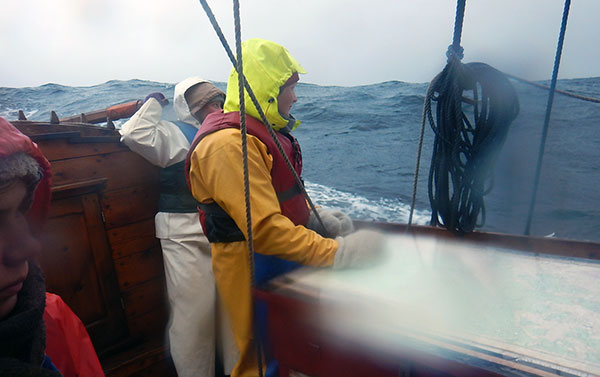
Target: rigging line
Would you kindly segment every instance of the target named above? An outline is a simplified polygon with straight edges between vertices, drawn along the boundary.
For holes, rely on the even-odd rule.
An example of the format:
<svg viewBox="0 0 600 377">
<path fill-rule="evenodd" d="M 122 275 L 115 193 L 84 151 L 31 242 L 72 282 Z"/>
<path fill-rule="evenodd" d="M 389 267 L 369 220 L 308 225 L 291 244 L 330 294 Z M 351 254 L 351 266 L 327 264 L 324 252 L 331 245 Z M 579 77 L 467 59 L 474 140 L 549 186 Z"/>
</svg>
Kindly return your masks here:
<svg viewBox="0 0 600 377">
<path fill-rule="evenodd" d="M 454 28 L 453 38 L 453 42 L 448 49 L 447 56 L 449 59 L 451 55 L 455 55 L 461 61 L 463 57 L 463 49 L 460 45 L 464 17 L 465 7 L 466 0 L 457 0 L 457 6 L 456 10 Z"/>
<path fill-rule="evenodd" d="M 327 229 L 324 224 L 314 204 L 308 194 L 301 179 L 296 172 L 288 158 L 275 134 L 275 132 L 266 117 L 248 82 L 244 80 L 244 85 L 248 94 L 259 114 L 263 123 L 273 140 L 295 180 L 297 185 L 301 190 L 305 198 L 317 220 L 323 229 Z M 203 8 L 223 46 L 231 62 L 238 73 L 236 60 L 228 43 L 224 36 L 222 31 L 213 13 L 206 0 L 199 0 Z"/>
<path fill-rule="evenodd" d="M 543 129 L 535 175 L 533 190 L 532 192 L 529 209 L 526 226 L 524 234 L 529 236 L 537 193 L 541 171 L 542 162 L 544 153 L 550 118 L 558 73 L 562 52 L 570 5 L 570 0 L 565 0 L 559 36 L 554 63 L 551 85 L 548 97 Z"/>
<path fill-rule="evenodd" d="M 243 74 L 243 68 L 241 48 L 241 39 L 239 9 L 239 0 L 233 0 L 234 7 L 235 27 L 236 44 L 238 77 L 240 109 L 240 119 L 241 141 L 243 166 L 245 199 L 248 242 L 251 279 L 251 286 L 254 287 L 255 283 L 254 278 L 254 274 L 253 251 L 254 253 L 252 230 L 250 192 L 249 182 L 248 161 L 247 136 L 246 114 L 245 107 L 244 84 L 245 78 Z"/>
<path fill-rule="evenodd" d="M 235 35 L 237 59 L 238 85 L 240 108 L 240 125 L 243 161 L 244 185 L 245 202 L 246 210 L 248 252 L 250 275 L 250 281 L 251 289 L 255 288 L 255 268 L 252 223 L 250 195 L 247 140 L 247 132 L 245 102 L 244 84 L 246 80 L 243 71 L 243 65 L 241 41 L 241 26 L 239 6 L 239 0 L 233 0 L 234 19 L 235 27 Z M 254 332 L 256 338 L 255 345 L 257 357 L 257 366 L 259 377 L 263 377 L 262 352 L 261 342 L 257 320 L 253 320 Z M 253 310 L 255 305 L 252 303 Z"/>
<path fill-rule="evenodd" d="M 408 232 L 411 226 L 416 198 L 420 165 L 424 135 L 424 132 L 427 114 L 431 112 L 431 99 L 433 95 L 433 85 L 430 83 L 427 90 L 427 94 L 424 101 L 422 116 L 422 121 L 418 148 L 417 153 L 417 158 L 414 176 L 412 196 L 408 222 L 406 230 Z M 453 42 L 448 48 L 446 55 L 449 63 L 456 58 L 459 62 L 463 57 L 463 49 L 460 45 L 464 16 L 466 0 L 457 0 L 457 5 L 455 15 L 455 19 L 453 37 Z M 436 81 L 437 77 L 432 81 Z"/>
<path fill-rule="evenodd" d="M 574 93 L 558 89 L 554 89 L 555 92 L 566 96 L 578 99 L 589 102 L 600 103 L 600 98 L 589 97 Z M 507 73 L 503 73 L 508 77 L 521 82 L 543 89 L 550 90 L 551 87 L 521 78 Z"/>
<path fill-rule="evenodd" d="M 233 0 L 235 24 L 235 32 L 237 59 L 237 63 L 240 107 L 240 121 L 241 141 L 244 182 L 244 189 L 246 210 L 247 232 L 247 241 L 249 250 L 249 254 L 251 287 L 255 287 L 254 270 L 254 253 L 252 230 L 250 194 L 249 179 L 248 162 L 247 133 L 244 87 L 245 76 L 243 74 L 243 67 L 241 47 L 241 36 L 239 10 L 239 0 Z"/>
<path fill-rule="evenodd" d="M 412 220 L 415 206 L 417 190 L 420 165 L 422 153 L 422 149 L 424 138 L 424 132 L 426 121 L 426 114 L 430 111 L 431 103 L 431 97 L 433 94 L 432 86 L 433 85 L 429 84 L 427 90 L 424 102 L 422 116 L 422 120 L 419 141 L 417 152 L 417 157 L 413 185 L 413 190 L 411 199 L 411 203 L 408 222 L 406 230 L 408 232 L 412 224 Z"/>
</svg>

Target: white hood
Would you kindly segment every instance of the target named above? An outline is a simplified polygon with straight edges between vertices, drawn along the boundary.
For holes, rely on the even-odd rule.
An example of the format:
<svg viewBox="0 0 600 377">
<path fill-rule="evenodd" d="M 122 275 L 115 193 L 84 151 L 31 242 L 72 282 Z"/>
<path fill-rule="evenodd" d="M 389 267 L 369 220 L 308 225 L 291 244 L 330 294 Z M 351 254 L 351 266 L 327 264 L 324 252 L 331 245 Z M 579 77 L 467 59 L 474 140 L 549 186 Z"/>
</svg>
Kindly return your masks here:
<svg viewBox="0 0 600 377">
<path fill-rule="evenodd" d="M 192 125 L 199 129 L 200 123 L 193 117 L 189 110 L 189 108 L 184 96 L 186 90 L 194 85 L 205 82 L 210 82 L 199 77 L 190 77 L 185 79 L 177 84 L 174 89 L 174 94 L 173 107 L 176 114 L 179 120 Z"/>
</svg>

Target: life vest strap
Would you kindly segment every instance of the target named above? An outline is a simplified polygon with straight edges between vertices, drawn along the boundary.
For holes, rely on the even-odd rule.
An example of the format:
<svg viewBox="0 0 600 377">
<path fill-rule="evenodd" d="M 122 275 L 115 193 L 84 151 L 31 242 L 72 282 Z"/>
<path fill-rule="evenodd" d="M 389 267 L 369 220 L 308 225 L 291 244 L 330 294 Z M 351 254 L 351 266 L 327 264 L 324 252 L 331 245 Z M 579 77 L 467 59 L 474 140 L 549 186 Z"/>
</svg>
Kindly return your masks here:
<svg viewBox="0 0 600 377">
<path fill-rule="evenodd" d="M 198 205 L 200 210 L 204 212 L 203 221 L 203 227 L 206 236 L 211 243 L 224 242 L 233 242 L 244 241 L 245 237 L 232 218 L 215 202 L 211 203 L 201 203 Z"/>
<path fill-rule="evenodd" d="M 302 191 L 299 186 L 296 184 L 289 189 L 282 192 L 277 193 L 277 197 L 279 202 L 280 203 L 284 202 L 292 198 L 297 195 L 302 195 Z"/>
</svg>

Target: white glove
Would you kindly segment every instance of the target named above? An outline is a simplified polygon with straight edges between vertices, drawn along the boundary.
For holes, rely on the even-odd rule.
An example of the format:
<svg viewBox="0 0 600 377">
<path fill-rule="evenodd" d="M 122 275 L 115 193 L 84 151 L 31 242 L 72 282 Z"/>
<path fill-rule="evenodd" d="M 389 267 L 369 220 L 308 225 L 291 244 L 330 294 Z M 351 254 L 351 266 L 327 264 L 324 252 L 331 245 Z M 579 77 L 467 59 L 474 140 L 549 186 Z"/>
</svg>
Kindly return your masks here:
<svg viewBox="0 0 600 377">
<path fill-rule="evenodd" d="M 325 237 L 334 238 L 340 236 L 344 236 L 350 233 L 354 230 L 353 224 L 351 218 L 346 214 L 337 209 L 317 208 L 317 211 L 325 227 L 325 230 L 313 212 L 311 212 L 306 227 L 315 231 Z"/>
<path fill-rule="evenodd" d="M 383 253 L 383 246 L 384 236 L 380 233 L 372 230 L 364 229 L 343 237 L 336 237 L 339 246 L 334 258 L 333 268 L 338 269 L 352 267 L 359 267 L 374 264 L 380 258 Z"/>
</svg>

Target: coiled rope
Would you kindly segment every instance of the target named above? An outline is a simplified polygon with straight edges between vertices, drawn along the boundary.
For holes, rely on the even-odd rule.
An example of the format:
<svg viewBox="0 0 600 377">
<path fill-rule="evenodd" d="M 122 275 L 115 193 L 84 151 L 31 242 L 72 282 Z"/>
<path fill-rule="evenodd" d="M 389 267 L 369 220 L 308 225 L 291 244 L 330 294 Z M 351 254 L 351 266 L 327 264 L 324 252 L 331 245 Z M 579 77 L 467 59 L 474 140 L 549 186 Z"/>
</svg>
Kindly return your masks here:
<svg viewBox="0 0 600 377">
<path fill-rule="evenodd" d="M 411 226 L 414 212 L 420 167 L 425 126 L 428 112 L 430 114 L 431 104 L 431 99 L 433 95 L 433 91 L 431 83 L 428 87 L 423 107 L 421 127 L 418 147 L 417 152 L 417 158 L 414 176 L 412 197 L 411 198 L 411 204 L 406 232 L 409 232 Z M 455 14 L 454 30 L 453 35 L 453 43 L 449 46 L 446 54 L 449 62 L 452 60 L 462 60 L 463 56 L 463 49 L 460 45 L 466 0 L 457 0 L 457 6 Z"/>
<path fill-rule="evenodd" d="M 581 95 L 556 89 L 556 83 L 570 6 L 570 0 L 565 0 L 560 31 L 556 51 L 552 76 L 551 85 L 547 86 L 505 73 L 504 75 L 518 81 L 540 88 L 549 90 L 548 98 L 534 181 L 525 231 L 525 235 L 529 235 L 532 221 L 545 147 L 554 94 L 555 93 L 590 102 L 600 103 L 600 99 Z M 447 196 L 441 199 L 435 196 L 435 189 L 439 187 L 446 191 L 449 186 L 447 180 L 440 185 L 432 182 L 432 177 L 440 177 L 435 169 L 430 169 L 429 195 L 432 206 L 432 224 L 436 225 L 442 223 L 456 232 L 460 233 L 472 227 L 461 228 L 463 223 L 450 213 L 444 205 L 442 209 L 437 206 L 441 203 L 445 205 Z M 431 100 L 438 101 L 441 95 L 435 98 L 436 89 L 432 85 L 438 81 L 442 72 L 428 87 L 423 110 L 421 133 L 418 149 L 417 160 L 409 220 L 407 230 L 411 225 L 415 202 L 425 122 L 427 117 L 436 135 L 436 144 L 438 136 L 442 135 L 434 124 L 431 115 Z M 449 59 L 448 64 L 445 70 L 455 70 L 448 68 L 458 57 L 462 59 L 462 49 L 459 45 L 464 9 L 464 0 L 458 0 L 455 23 L 453 45 L 450 46 L 447 54 Z M 470 208 L 471 212 L 467 217 L 468 222 L 463 224 L 472 224 L 475 206 L 466 207 L 459 204 L 459 208 Z M 481 210 L 482 221 L 476 226 L 484 225 L 485 217 L 485 209 L 482 205 Z M 455 195 L 457 191 L 453 191 L 451 210 L 456 209 Z M 440 151 L 434 147 L 434 158 L 432 158 L 432 168 L 436 162 L 436 154 Z M 447 172 L 452 179 L 452 184 L 462 181 L 452 176 L 451 172 Z M 440 210 L 442 221 L 438 219 L 437 215 Z M 453 229 L 453 224 L 457 224 L 457 220 L 459 227 Z M 483 190 L 484 195 L 491 187 Z M 444 216 L 444 214 L 450 214 L 450 217 Z M 476 193 L 482 192 L 477 188 Z M 438 107 L 438 120 L 440 112 Z M 518 113 L 518 102 L 516 110 Z"/>
<path fill-rule="evenodd" d="M 447 51 L 448 62 L 443 71 L 434 78 L 428 87 L 423 109 L 421 131 L 409 221 L 409 228 L 412 221 L 425 123 L 428 121 L 435 135 L 431 164 L 429 173 L 428 194 L 432 210 L 431 225 L 436 226 L 441 225 L 453 233 L 460 234 L 472 232 L 476 226 L 482 226 L 485 222 L 485 207 L 483 198 L 493 187 L 493 169 L 496 158 L 506 138 L 510 123 L 515 119 L 519 111 L 518 99 L 514 89 L 506 77 L 499 71 L 484 63 L 461 64 L 463 49 L 459 46 L 464 10 L 464 0 L 458 0 L 453 42 Z M 432 113 L 432 102 L 436 102 L 436 123 Z"/>
<path fill-rule="evenodd" d="M 472 232 L 476 226 L 481 227 L 485 222 L 485 207 L 483 198 L 493 188 L 493 169 L 497 156 L 503 145 L 510 125 L 519 113 L 518 98 L 514 89 L 506 77 L 499 71 L 484 63 L 475 63 L 463 64 L 453 59 L 441 73 L 432 81 L 428 101 L 435 101 L 437 125 L 433 118 L 430 104 L 427 108 L 426 115 L 435 136 L 429 178 L 428 192 L 432 210 L 431 225 L 442 225 L 452 232 L 459 234 Z M 471 111 L 464 110 L 471 106 Z"/>
</svg>

